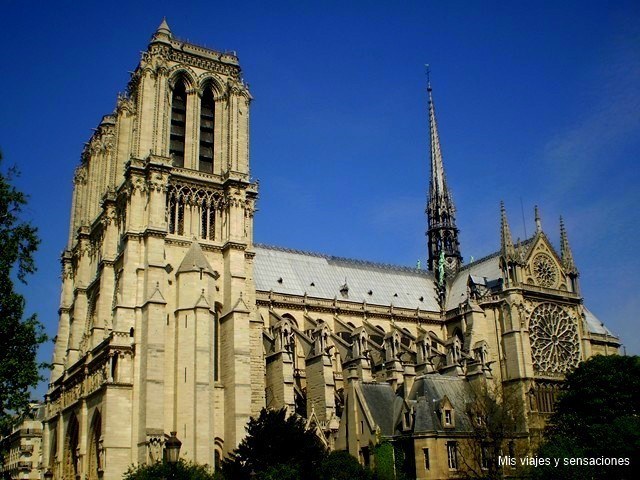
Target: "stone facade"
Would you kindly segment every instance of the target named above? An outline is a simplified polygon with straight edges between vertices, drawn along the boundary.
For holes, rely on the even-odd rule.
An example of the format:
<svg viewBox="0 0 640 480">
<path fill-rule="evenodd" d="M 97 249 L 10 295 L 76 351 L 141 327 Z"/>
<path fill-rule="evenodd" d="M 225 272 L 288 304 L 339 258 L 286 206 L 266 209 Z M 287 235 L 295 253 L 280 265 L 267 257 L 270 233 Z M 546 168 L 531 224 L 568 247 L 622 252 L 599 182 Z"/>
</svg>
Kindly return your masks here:
<svg viewBox="0 0 640 480">
<path fill-rule="evenodd" d="M 241 441 L 247 421 L 263 407 L 286 407 L 307 419 L 330 448 L 346 449 L 366 463 L 374 463 L 373 448 L 384 439 L 401 444 L 418 478 L 445 478 L 456 473 L 456 442 L 466 435 L 464 393 L 476 382 L 493 382 L 517 393 L 523 409 L 522 430 L 528 438 L 539 431 L 552 407 L 554 391 L 566 372 L 591 354 L 616 352 L 620 342 L 583 306 L 576 269 L 563 225 L 558 254 L 541 229 L 523 243 L 513 244 L 504 208 L 501 213 L 501 250 L 465 266 L 459 248 L 453 201 L 447 189 L 434 108 L 429 86 L 432 174 L 428 209 L 428 270 L 376 264 L 253 244 L 253 218 L 258 189 L 249 172 L 249 94 L 235 54 L 217 52 L 177 40 L 163 21 L 112 114 L 105 116 L 85 149 L 75 175 L 70 234 L 62 259 L 63 277 L 60 316 L 44 422 L 42 469 L 51 469 L 56 479 L 119 479 L 130 464 L 162 460 L 164 442 L 174 430 L 182 443 L 181 455 L 200 463 L 215 464 Z"/>
<path fill-rule="evenodd" d="M 234 54 L 216 52 L 174 39 L 165 22 L 154 35 L 113 114 L 105 116 L 84 151 L 75 176 L 69 243 L 64 253 L 62 297 L 44 431 L 44 461 L 59 478 L 118 479 L 130 464 L 162 459 L 164 442 L 170 431 L 178 432 L 184 456 L 208 465 L 238 444 L 248 419 L 264 405 L 264 366 L 249 359 L 261 357 L 262 324 L 256 320 L 255 293 L 252 278 L 253 256 L 252 231 L 257 185 L 250 180 L 248 161 L 249 108 L 251 97 Z"/>
<path fill-rule="evenodd" d="M 42 478 L 42 452 L 41 445 L 42 441 L 44 405 L 40 403 L 32 403 L 28 414 L 17 422 L 15 427 L 11 433 L 0 440 L 0 450 L 3 454 L 2 463 L 0 467 L 0 478 L 15 480 L 33 480 Z"/>
</svg>

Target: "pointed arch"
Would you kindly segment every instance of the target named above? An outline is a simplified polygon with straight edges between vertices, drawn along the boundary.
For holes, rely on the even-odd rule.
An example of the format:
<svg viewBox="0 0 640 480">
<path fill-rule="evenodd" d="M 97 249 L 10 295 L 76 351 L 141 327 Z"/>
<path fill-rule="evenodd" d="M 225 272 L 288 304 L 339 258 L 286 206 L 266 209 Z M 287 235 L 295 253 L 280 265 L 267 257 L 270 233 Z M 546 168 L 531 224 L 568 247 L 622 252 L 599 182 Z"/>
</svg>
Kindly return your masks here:
<svg viewBox="0 0 640 480">
<path fill-rule="evenodd" d="M 168 78 L 169 76 L 168 84 L 171 90 L 175 89 L 176 84 L 180 80 L 184 81 L 187 89 L 195 89 L 198 84 L 197 80 L 197 76 L 193 70 L 187 66 L 183 65 L 177 65 L 169 71 Z"/>
<path fill-rule="evenodd" d="M 214 136 L 216 119 L 215 116 L 215 107 L 214 88 L 210 82 L 204 86 L 200 100 L 200 137 L 198 170 L 207 173 L 213 173 L 214 159 Z"/>
<path fill-rule="evenodd" d="M 198 85 L 199 91 L 203 93 L 208 88 L 212 90 L 215 98 L 217 100 L 222 96 L 225 90 L 223 84 L 219 78 L 207 72 L 198 77 Z"/>
<path fill-rule="evenodd" d="M 185 77 L 181 75 L 176 80 L 172 90 L 171 99 L 170 137 L 170 147 L 169 152 L 173 159 L 173 165 L 176 167 L 184 167 L 185 153 L 186 125 L 187 91 L 187 85 L 185 81 Z"/>
<path fill-rule="evenodd" d="M 90 430 L 87 449 L 88 453 L 88 480 L 97 480 L 100 478 L 103 467 L 103 463 L 102 428 L 102 420 L 100 411 L 96 409 L 93 415 Z"/>
<path fill-rule="evenodd" d="M 58 448 L 58 430 L 57 426 L 53 426 L 49 431 L 49 450 L 48 462 L 48 467 L 53 473 L 55 470 L 55 466 L 57 462 Z"/>
<path fill-rule="evenodd" d="M 295 327 L 295 328 L 299 328 L 299 326 L 298 322 L 294 316 L 292 314 L 288 313 L 284 313 L 281 317 L 283 318 L 281 319 L 286 319 L 290 321 Z"/>
<path fill-rule="evenodd" d="M 80 474 L 79 467 L 79 424 L 75 414 L 72 414 L 67 424 L 63 454 L 62 477 L 65 480 L 76 480 L 76 476 Z"/>
</svg>

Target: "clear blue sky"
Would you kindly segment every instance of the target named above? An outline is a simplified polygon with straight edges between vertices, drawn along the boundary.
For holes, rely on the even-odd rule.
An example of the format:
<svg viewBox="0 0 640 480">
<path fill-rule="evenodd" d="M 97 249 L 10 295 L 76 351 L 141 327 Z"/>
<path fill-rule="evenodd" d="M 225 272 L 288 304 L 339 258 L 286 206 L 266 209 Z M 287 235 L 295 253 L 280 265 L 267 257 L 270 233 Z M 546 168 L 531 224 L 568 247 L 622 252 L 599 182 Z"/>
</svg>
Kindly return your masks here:
<svg viewBox="0 0 640 480">
<path fill-rule="evenodd" d="M 37 312 L 51 336 L 55 335 L 60 287 L 58 258 L 67 238 L 72 179 L 83 145 L 103 115 L 113 110 L 117 92 L 122 91 L 157 25 L 165 15 L 176 36 L 220 50 L 237 50 L 254 98 L 251 121 L 252 174 L 262 182 L 254 237 L 259 242 L 409 266 L 426 257 L 424 206 L 428 181 L 428 140 L 424 64 L 430 63 L 446 171 L 457 208 L 463 256 L 479 258 L 499 248 L 499 201 L 504 199 L 515 238 L 533 231 L 533 204 L 540 206 L 545 233 L 558 245 L 558 215 L 564 216 L 577 264 L 586 305 L 623 339 L 629 353 L 640 353 L 640 339 L 636 333 L 640 300 L 635 284 L 640 262 L 637 250 L 640 219 L 640 4 L 636 2 L 486 2 L 214 2 L 2 2 L 0 36 L 3 45 L 0 112 L 0 145 L 7 164 L 16 163 L 23 172 L 18 185 L 31 196 L 27 215 L 40 230 L 42 245 L 37 255 L 39 270 L 25 289 L 28 312 Z M 42 348 L 42 359 L 51 359 L 51 345 Z"/>
</svg>

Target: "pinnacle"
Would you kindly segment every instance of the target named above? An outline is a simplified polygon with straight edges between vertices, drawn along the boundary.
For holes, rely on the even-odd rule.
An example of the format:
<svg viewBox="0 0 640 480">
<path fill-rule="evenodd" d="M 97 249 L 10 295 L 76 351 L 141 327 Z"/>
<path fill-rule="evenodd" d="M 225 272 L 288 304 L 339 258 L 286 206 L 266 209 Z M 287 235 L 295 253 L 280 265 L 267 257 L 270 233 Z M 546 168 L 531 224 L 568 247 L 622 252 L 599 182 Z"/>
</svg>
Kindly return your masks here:
<svg viewBox="0 0 640 480">
<path fill-rule="evenodd" d="M 536 228 L 536 233 L 540 233 L 542 232 L 542 228 L 541 219 L 538 206 L 536 205 L 535 204 L 534 211 L 535 220 Z"/>
<path fill-rule="evenodd" d="M 509 224 L 507 218 L 506 210 L 503 200 L 500 203 L 501 229 L 501 249 L 503 254 L 509 258 L 513 257 L 515 254 L 515 252 L 510 230 Z"/>
<path fill-rule="evenodd" d="M 560 218 L 560 236 L 561 258 L 564 267 L 569 273 L 573 273 L 577 272 L 572 253 L 568 239 L 566 230 L 562 216 Z"/>
<path fill-rule="evenodd" d="M 163 19 L 156 31 L 156 34 L 161 34 L 159 33 L 165 34 L 169 36 L 171 36 L 171 31 L 165 17 L 163 17 Z"/>
<path fill-rule="evenodd" d="M 177 273 L 190 272 L 197 272 L 199 271 L 206 272 L 213 275 L 213 270 L 204 255 L 198 242 L 194 239 L 191 245 L 178 269 Z"/>
</svg>

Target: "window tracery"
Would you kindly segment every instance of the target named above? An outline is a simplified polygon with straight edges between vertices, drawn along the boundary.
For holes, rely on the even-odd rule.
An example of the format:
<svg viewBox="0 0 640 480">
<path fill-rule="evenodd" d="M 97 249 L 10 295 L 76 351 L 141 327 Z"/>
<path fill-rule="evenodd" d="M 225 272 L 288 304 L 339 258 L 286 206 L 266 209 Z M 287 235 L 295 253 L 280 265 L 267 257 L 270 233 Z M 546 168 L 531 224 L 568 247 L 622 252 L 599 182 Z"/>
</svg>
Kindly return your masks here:
<svg viewBox="0 0 640 480">
<path fill-rule="evenodd" d="M 166 213 L 169 233 L 178 235 L 193 236 L 208 240 L 215 240 L 216 211 L 221 207 L 221 197 L 218 192 L 189 185 L 169 185 L 167 193 Z"/>
<path fill-rule="evenodd" d="M 533 260 L 533 272 L 538 283 L 540 285 L 544 287 L 551 288 L 556 285 L 558 277 L 558 270 L 556 265 L 550 256 L 544 253 L 538 253 Z"/>
<path fill-rule="evenodd" d="M 564 309 L 557 305 L 549 303 L 542 303 L 533 310 L 529 323 L 530 340 L 534 367 L 538 372 L 557 374 L 564 374 L 576 367 L 580 359 L 579 339 L 576 322 Z"/>
</svg>

